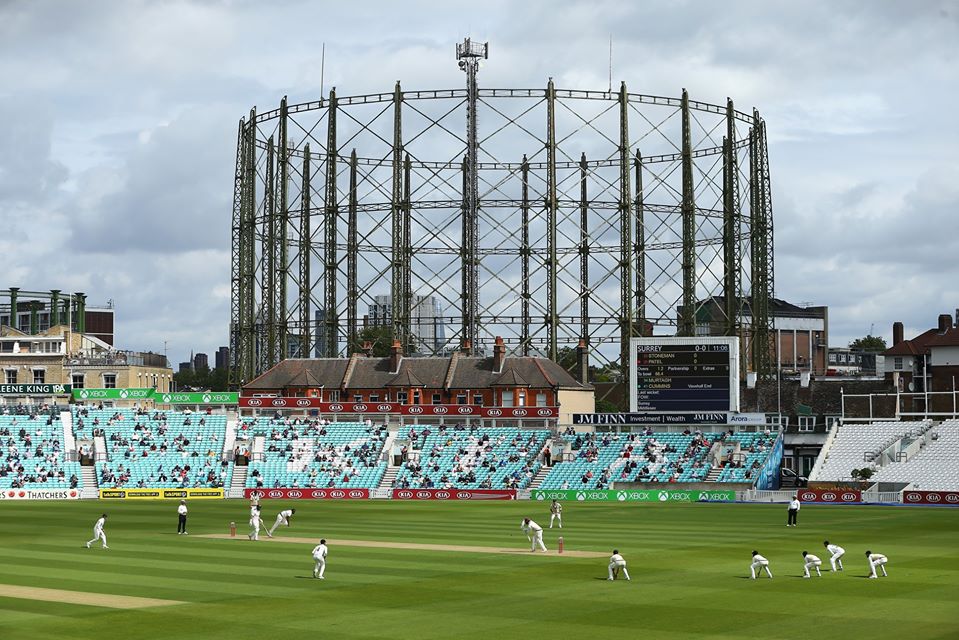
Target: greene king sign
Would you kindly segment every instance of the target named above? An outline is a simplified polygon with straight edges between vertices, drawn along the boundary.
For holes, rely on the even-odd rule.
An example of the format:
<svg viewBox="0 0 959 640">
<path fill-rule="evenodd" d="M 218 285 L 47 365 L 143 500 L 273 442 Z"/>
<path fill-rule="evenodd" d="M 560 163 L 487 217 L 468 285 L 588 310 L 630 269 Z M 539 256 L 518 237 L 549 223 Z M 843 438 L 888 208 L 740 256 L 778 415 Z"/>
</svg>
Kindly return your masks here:
<svg viewBox="0 0 959 640">
<path fill-rule="evenodd" d="M 40 396 L 69 395 L 71 392 L 71 385 L 41 384 L 4 384 L 0 386 L 0 395 L 27 396 Z"/>
</svg>

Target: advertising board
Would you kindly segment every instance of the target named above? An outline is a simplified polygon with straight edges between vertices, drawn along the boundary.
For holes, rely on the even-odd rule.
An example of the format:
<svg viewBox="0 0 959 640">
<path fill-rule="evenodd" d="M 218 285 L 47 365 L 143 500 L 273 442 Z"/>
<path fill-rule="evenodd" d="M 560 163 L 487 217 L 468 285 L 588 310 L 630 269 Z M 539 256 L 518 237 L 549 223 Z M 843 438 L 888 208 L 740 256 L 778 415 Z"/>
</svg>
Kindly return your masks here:
<svg viewBox="0 0 959 640">
<path fill-rule="evenodd" d="M 259 499 L 315 500 L 329 499 L 334 500 L 369 499 L 371 495 L 371 489 L 343 488 L 246 488 L 243 496 L 248 499 L 255 497 Z"/>
</svg>

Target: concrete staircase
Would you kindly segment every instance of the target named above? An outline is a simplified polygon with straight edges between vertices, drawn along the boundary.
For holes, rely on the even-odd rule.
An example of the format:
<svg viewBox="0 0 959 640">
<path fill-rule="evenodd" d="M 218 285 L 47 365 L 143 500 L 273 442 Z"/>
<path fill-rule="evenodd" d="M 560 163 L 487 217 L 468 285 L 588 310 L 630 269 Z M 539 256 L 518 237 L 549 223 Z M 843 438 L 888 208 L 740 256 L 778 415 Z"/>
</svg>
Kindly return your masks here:
<svg viewBox="0 0 959 640">
<path fill-rule="evenodd" d="M 247 466 L 234 465 L 232 478 L 227 497 L 232 498 L 242 498 L 244 494 L 244 490 L 249 470 Z"/>
<path fill-rule="evenodd" d="M 373 497 L 378 498 L 387 499 L 391 497 L 392 486 L 398 474 L 400 467 L 394 466 L 388 466 L 379 485 L 374 491 Z"/>
<path fill-rule="evenodd" d="M 704 480 L 706 482 L 717 482 L 722 472 L 722 468 L 714 466 L 710 470 Z"/>
<path fill-rule="evenodd" d="M 532 480 L 529 487 L 529 490 L 538 489 L 550 472 L 551 468 L 544 465 L 539 470 Z"/>
<path fill-rule="evenodd" d="M 95 499 L 99 497 L 97 476 L 96 475 L 96 470 L 94 466 L 81 466 L 81 472 L 82 486 L 80 496 L 83 499 Z"/>
</svg>

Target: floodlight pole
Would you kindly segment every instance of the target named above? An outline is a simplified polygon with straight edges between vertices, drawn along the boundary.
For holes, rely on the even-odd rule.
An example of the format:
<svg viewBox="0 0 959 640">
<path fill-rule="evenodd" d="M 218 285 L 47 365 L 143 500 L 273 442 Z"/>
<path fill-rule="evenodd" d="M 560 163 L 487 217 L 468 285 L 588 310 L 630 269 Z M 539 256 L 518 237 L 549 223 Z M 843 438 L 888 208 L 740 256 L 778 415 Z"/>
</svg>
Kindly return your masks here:
<svg viewBox="0 0 959 640">
<path fill-rule="evenodd" d="M 459 68 L 465 72 L 467 77 L 467 143 L 463 201 L 463 234 L 461 250 L 461 262 L 463 289 L 461 296 L 462 330 L 461 339 L 470 343 L 474 349 L 479 349 L 477 319 L 479 306 L 478 301 L 478 218 L 479 196 L 478 173 L 478 139 L 477 112 L 478 92 L 476 79 L 481 59 L 488 59 L 488 43 L 474 43 L 467 37 L 462 44 L 457 44 L 456 53 Z"/>
</svg>

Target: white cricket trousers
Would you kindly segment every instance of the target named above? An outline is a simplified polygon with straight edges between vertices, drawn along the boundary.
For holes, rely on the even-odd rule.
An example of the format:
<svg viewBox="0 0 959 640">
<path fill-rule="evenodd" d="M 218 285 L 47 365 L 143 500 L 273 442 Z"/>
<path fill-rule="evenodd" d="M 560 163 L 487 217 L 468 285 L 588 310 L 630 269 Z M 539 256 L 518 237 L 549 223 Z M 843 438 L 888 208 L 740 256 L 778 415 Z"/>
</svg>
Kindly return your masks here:
<svg viewBox="0 0 959 640">
<path fill-rule="evenodd" d="M 531 552 L 536 550 L 538 545 L 542 551 L 546 553 L 547 549 L 542 538 L 542 531 L 532 531 L 530 535 L 531 535 Z"/>
<path fill-rule="evenodd" d="M 287 525 L 288 523 L 286 519 L 281 515 L 277 515 L 276 521 L 272 527 L 267 531 L 268 535 L 272 537 L 272 535 L 277 528 L 282 525 Z"/>
<path fill-rule="evenodd" d="M 831 556 L 830 561 L 832 567 L 832 571 L 837 571 L 837 563 L 838 565 L 838 570 L 842 572 L 843 568 L 841 557 L 845 554 L 844 550 L 843 552 L 837 552 Z"/>
<path fill-rule="evenodd" d="M 761 575 L 763 568 L 771 579 L 773 576 L 768 565 L 768 561 L 763 562 L 753 562 L 750 567 L 752 579 L 756 579 L 756 572 L 758 568 L 760 574 Z"/>
<path fill-rule="evenodd" d="M 561 514 L 551 514 L 549 527 L 553 529 L 553 526 L 554 520 L 558 520 L 559 525 L 558 523 L 559 528 L 562 528 L 562 518 Z"/>
<path fill-rule="evenodd" d="M 884 577 L 887 577 L 887 573 L 884 566 L 888 560 L 879 560 L 874 562 L 870 560 L 871 577 L 877 578 L 876 567 L 880 568 Z"/>
<path fill-rule="evenodd" d="M 810 567 L 814 567 L 818 575 L 821 577 L 820 567 L 822 563 L 820 561 L 816 561 L 810 562 L 808 561 L 804 563 L 804 573 L 806 578 L 810 577 Z"/>
<path fill-rule="evenodd" d="M 251 540 L 258 540 L 260 529 L 260 520 L 258 519 L 254 520 L 252 519 L 250 520 L 251 532 L 249 536 Z"/>
<path fill-rule="evenodd" d="M 314 572 L 314 577 L 323 578 L 325 570 L 326 562 L 325 558 L 314 556 L 315 565 Z"/>
<path fill-rule="evenodd" d="M 614 569 L 618 567 L 623 573 L 627 581 L 631 579 L 626 568 L 626 564 L 624 560 L 624 562 L 610 562 L 608 566 L 608 580 L 614 580 L 614 576 L 613 573 Z"/>
<path fill-rule="evenodd" d="M 102 530 L 94 529 L 94 538 L 86 543 L 88 547 L 93 544 L 98 540 L 102 541 L 102 547 L 107 549 L 107 539 L 105 534 Z"/>
</svg>

